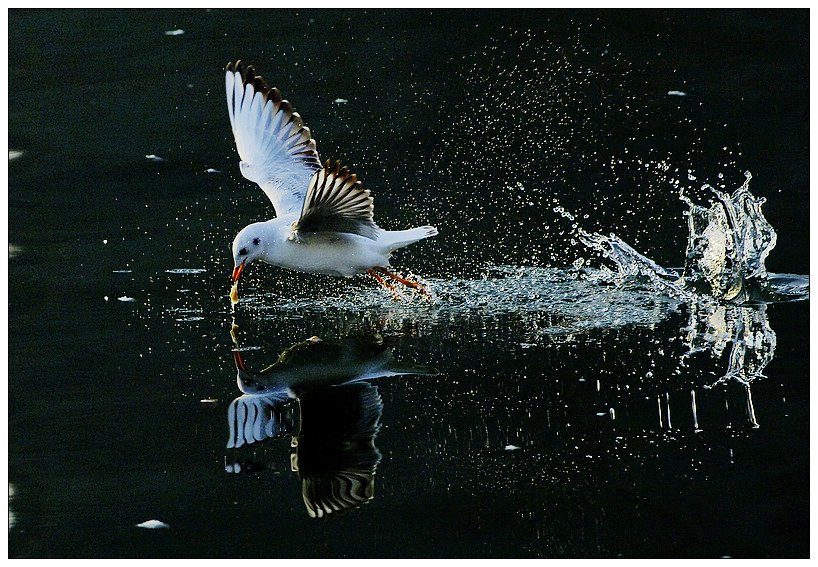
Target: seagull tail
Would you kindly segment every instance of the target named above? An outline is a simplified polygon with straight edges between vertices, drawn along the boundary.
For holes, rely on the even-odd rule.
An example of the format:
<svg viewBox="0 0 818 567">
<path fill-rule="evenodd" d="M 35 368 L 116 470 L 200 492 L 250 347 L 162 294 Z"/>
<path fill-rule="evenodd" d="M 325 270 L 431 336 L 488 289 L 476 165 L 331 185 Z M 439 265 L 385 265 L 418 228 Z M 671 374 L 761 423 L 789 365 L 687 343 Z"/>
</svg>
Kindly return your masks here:
<svg viewBox="0 0 818 567">
<path fill-rule="evenodd" d="M 434 236 L 438 234 L 438 230 L 434 227 L 430 226 L 424 226 L 411 229 L 399 231 L 385 231 L 379 240 L 383 241 L 386 251 L 390 253 L 396 250 L 426 238 Z"/>
</svg>

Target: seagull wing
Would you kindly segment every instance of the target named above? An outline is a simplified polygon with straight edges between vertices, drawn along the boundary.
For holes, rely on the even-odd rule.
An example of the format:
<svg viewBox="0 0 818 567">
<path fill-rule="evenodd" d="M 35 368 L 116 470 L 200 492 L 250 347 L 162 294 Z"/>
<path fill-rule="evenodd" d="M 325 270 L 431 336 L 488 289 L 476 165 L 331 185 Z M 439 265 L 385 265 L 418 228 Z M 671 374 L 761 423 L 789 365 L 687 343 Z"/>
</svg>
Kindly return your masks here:
<svg viewBox="0 0 818 567">
<path fill-rule="evenodd" d="M 240 168 L 244 177 L 259 184 L 272 202 L 279 217 L 302 209 L 306 190 L 315 171 L 321 169 L 315 141 L 299 115 L 294 112 L 290 103 L 283 99 L 278 89 L 269 87 L 261 76 L 255 74 L 254 68 L 239 61 L 226 66 L 226 90 L 228 110 L 232 129 L 241 161 Z"/>
<path fill-rule="evenodd" d="M 346 167 L 341 168 L 338 161 L 331 168 L 328 160 L 324 167 L 315 172 L 309 184 L 300 217 L 293 225 L 293 231 L 297 234 L 324 232 L 353 233 L 372 239 L 376 238 L 380 230 L 373 220 L 373 200 L 369 191 L 361 188 L 361 183 L 355 174 L 350 174 Z"/>
</svg>

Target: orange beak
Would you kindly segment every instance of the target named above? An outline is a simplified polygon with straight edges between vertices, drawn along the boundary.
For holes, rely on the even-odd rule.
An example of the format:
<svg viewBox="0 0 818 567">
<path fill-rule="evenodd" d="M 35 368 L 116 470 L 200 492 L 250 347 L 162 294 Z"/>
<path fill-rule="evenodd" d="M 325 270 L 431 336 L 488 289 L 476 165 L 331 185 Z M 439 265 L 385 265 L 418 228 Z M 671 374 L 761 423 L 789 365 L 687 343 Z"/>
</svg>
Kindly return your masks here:
<svg viewBox="0 0 818 567">
<path fill-rule="evenodd" d="M 246 259 L 242 261 L 240 265 L 234 268 L 232 275 L 232 280 L 234 283 L 238 281 L 240 276 L 244 269 L 246 261 Z"/>
</svg>

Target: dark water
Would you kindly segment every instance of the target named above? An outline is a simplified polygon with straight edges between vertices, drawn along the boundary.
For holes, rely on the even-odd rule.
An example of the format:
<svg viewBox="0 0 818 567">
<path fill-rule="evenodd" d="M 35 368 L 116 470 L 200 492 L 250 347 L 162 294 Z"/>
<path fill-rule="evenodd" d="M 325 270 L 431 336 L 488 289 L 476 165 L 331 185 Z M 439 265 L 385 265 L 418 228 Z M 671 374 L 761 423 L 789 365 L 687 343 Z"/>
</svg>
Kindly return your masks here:
<svg viewBox="0 0 818 567">
<path fill-rule="evenodd" d="M 615 284 L 581 276 L 579 260 L 598 271 L 601 261 L 575 240 L 572 221 L 588 231 L 613 232 L 663 266 L 682 266 L 688 232 L 678 191 L 706 200 L 703 184 L 732 191 L 752 171 L 751 191 L 767 199 L 763 211 L 779 238 L 765 265 L 773 274 L 809 274 L 809 16 L 807 11 L 494 11 L 11 11 L 9 15 L 9 144 L 9 214 L 9 556 L 30 557 L 809 557 L 809 300 L 740 306 L 674 298 L 637 283 Z M 322 158 L 343 160 L 375 194 L 377 222 L 386 229 L 435 224 L 441 235 L 403 250 L 394 265 L 428 279 L 438 301 L 397 303 L 364 277 L 342 280 L 252 265 L 234 314 L 229 304 L 230 242 L 241 226 L 273 215 L 260 190 L 240 177 L 224 101 L 222 67 L 238 57 L 251 63 L 293 103 L 315 135 Z M 423 366 L 425 374 L 390 376 L 343 386 L 297 390 L 298 399 L 270 405 L 276 431 L 242 429 L 254 442 L 236 447 L 236 408 L 238 359 L 252 377 L 308 337 L 391 350 L 397 364 Z M 349 469 L 373 497 L 360 507 L 328 521 L 310 518 L 308 501 Z M 155 518 L 167 528 L 136 527 Z M 343 366 L 329 360 L 327 374 Z"/>
</svg>

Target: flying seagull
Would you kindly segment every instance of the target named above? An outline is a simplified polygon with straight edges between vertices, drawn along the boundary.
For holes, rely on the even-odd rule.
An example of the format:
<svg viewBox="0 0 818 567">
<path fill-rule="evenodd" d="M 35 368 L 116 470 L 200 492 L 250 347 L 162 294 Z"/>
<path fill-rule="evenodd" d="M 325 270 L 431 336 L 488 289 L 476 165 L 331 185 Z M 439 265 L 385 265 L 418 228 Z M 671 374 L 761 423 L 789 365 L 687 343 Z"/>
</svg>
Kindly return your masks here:
<svg viewBox="0 0 818 567">
<path fill-rule="evenodd" d="M 321 164 L 311 132 L 276 87 L 272 89 L 252 67 L 239 61 L 225 66 L 228 113 L 240 160 L 240 169 L 244 177 L 257 183 L 272 202 L 277 216 L 271 220 L 250 224 L 239 232 L 232 245 L 234 264 L 231 300 L 237 302 L 237 283 L 246 266 L 256 260 L 297 271 L 343 276 L 367 273 L 397 296 L 397 290 L 388 280 L 393 280 L 428 295 L 421 284 L 398 276 L 388 271 L 390 255 L 396 250 L 438 233 L 436 227 L 428 226 L 396 231 L 378 228 L 373 217 L 373 199 L 354 174 L 338 162 Z"/>
</svg>

